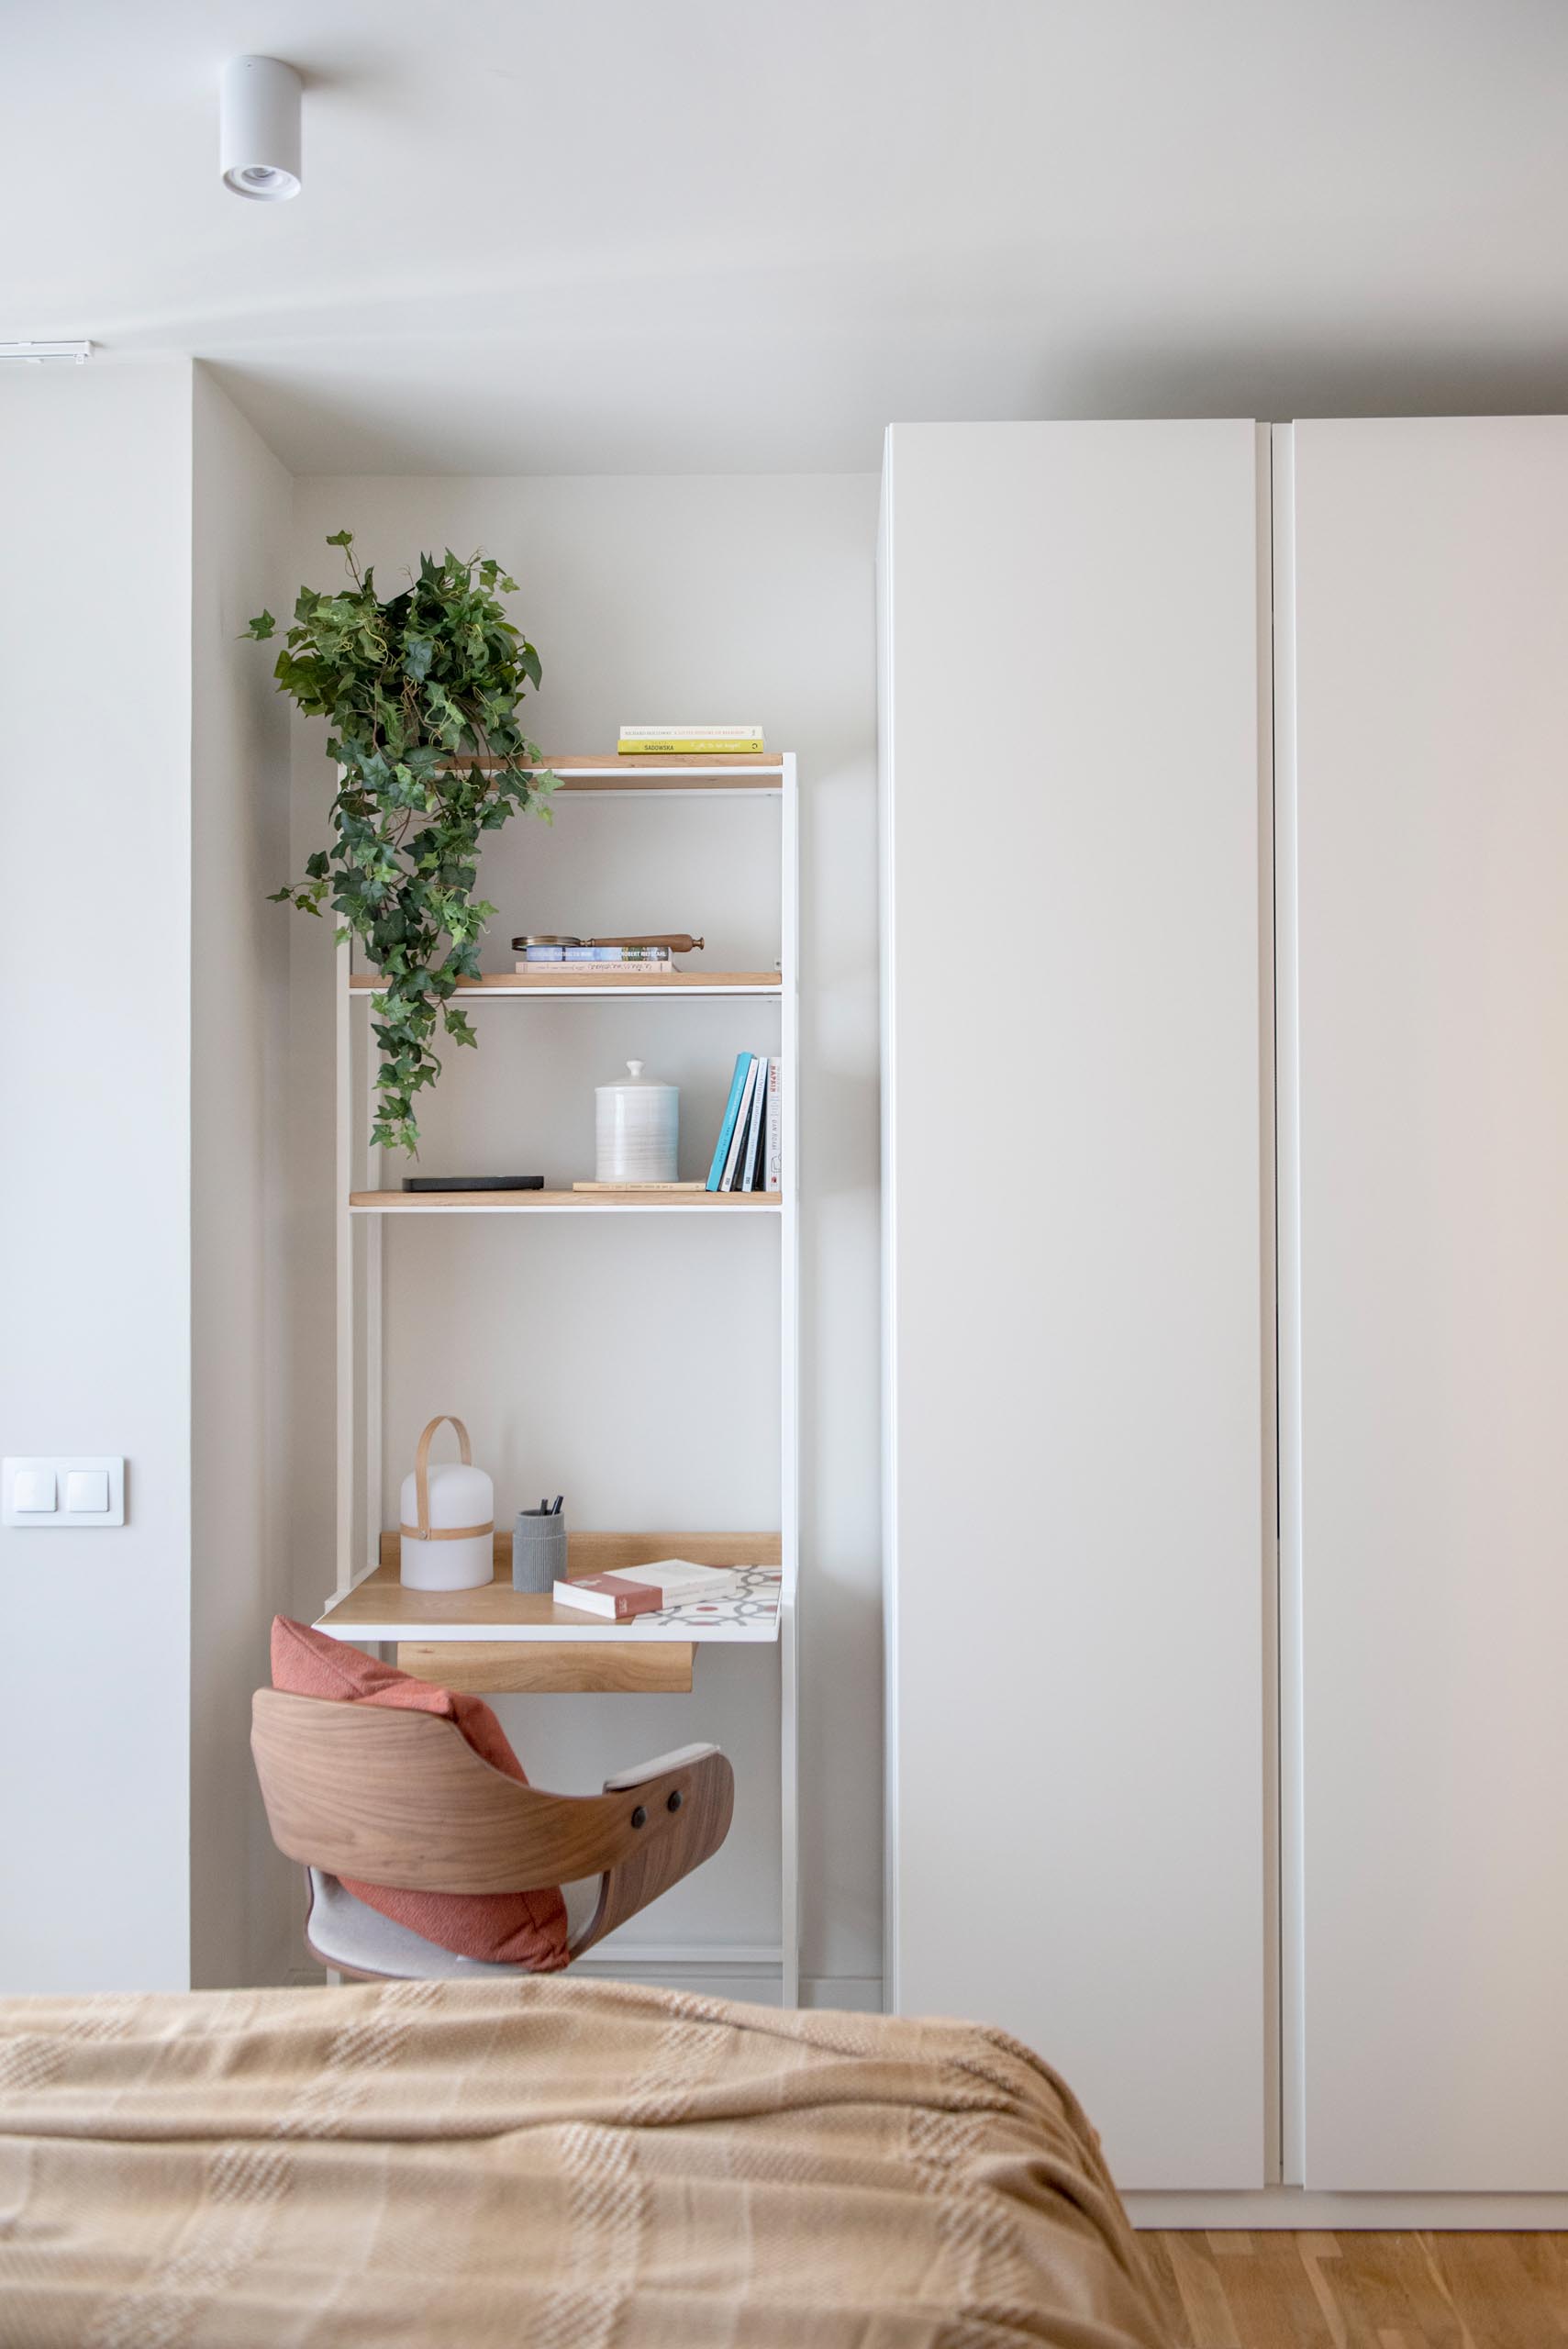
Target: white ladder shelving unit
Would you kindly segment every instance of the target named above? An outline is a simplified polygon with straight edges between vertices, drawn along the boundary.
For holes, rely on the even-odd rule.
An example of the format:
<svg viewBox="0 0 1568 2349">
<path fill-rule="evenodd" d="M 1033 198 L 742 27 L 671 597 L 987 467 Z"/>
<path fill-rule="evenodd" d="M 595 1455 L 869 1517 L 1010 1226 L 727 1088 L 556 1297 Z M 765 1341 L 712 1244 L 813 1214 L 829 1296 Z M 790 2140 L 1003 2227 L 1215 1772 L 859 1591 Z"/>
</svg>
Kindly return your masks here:
<svg viewBox="0 0 1568 2349">
<path fill-rule="evenodd" d="M 569 1642 L 575 1654 L 600 1642 L 607 1649 L 603 1690 L 639 1685 L 639 1649 L 689 1642 L 689 1654 L 738 1643 L 776 1646 L 780 1683 L 781 1998 L 786 2006 L 798 2000 L 799 1208 L 798 820 L 796 759 L 789 753 L 742 762 L 573 758 L 547 761 L 566 793 L 775 800 L 779 813 L 779 971 L 682 974 L 671 980 L 542 983 L 496 973 L 472 992 L 480 999 L 522 1006 L 529 997 L 589 999 L 611 992 L 662 1002 L 675 1019 L 681 1000 L 730 995 L 778 1001 L 784 1119 L 784 1181 L 776 1195 L 652 1194 L 637 1198 L 594 1193 L 408 1194 L 385 1188 L 382 1152 L 369 1143 L 374 1055 L 360 1040 L 363 1068 L 356 1078 L 356 1005 L 373 1000 L 374 975 L 355 973 L 348 943 L 339 949 L 336 1010 L 337 1577 L 317 1629 L 358 1644 L 417 1651 L 427 1676 L 438 1676 L 428 1653 L 443 1644 L 484 1642 L 517 1663 L 516 1687 L 549 1688 L 549 1647 Z M 396 1575 L 396 1537 L 384 1531 L 384 1234 L 390 1217 L 682 1216 L 729 1219 L 740 1211 L 778 1226 L 779 1456 L 778 1606 L 776 1622 L 762 1628 L 688 1624 L 594 1625 L 509 1591 L 509 1498 L 497 1495 L 497 1581 L 481 1593 L 405 1593 Z M 587 1546 L 624 1537 L 573 1534 Z"/>
</svg>

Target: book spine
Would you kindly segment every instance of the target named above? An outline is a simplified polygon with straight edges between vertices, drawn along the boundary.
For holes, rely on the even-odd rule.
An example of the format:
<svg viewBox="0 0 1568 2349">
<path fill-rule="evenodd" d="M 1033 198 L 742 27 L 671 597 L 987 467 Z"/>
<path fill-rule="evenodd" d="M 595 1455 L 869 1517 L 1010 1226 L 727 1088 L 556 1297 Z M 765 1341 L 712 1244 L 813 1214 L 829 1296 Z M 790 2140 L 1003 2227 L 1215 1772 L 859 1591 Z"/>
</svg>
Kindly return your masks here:
<svg viewBox="0 0 1568 2349">
<path fill-rule="evenodd" d="M 714 739 L 731 744 L 754 737 L 760 740 L 764 729 L 757 722 L 729 725 L 676 722 L 664 724 L 648 723 L 625 725 L 618 729 L 618 739 L 623 742 L 655 738 L 687 741 L 698 739 Z"/>
<path fill-rule="evenodd" d="M 765 1136 L 768 1062 L 766 1056 L 758 1056 L 753 1110 L 745 1155 L 738 1173 L 737 1189 L 758 1192 L 762 1186 L 762 1163 Z"/>
<path fill-rule="evenodd" d="M 530 946 L 524 949 L 523 963 L 558 964 L 563 962 L 575 963 L 634 963 L 639 965 L 666 963 L 672 959 L 673 949 L 663 945 L 637 946 L 607 943 L 564 947 L 558 945 Z"/>
<path fill-rule="evenodd" d="M 722 1179 L 728 1147 L 733 1132 L 751 1055 L 742 1052 L 738 1054 L 729 1094 L 706 1187 L 715 1193 L 722 1187 Z"/>
<path fill-rule="evenodd" d="M 665 947 L 628 947 L 617 945 L 604 945 L 560 949 L 563 961 L 572 964 L 599 964 L 652 966 L 667 963 L 672 959 L 672 950 Z"/>
<path fill-rule="evenodd" d="M 622 740 L 617 746 L 617 755 L 667 755 L 671 756 L 762 755 L 765 745 L 761 735 L 729 740 L 709 737 L 686 739 L 664 737 Z"/>
<path fill-rule="evenodd" d="M 632 976 L 639 980 L 655 980 L 675 974 L 675 964 L 666 962 L 572 963 L 542 963 L 536 961 L 520 961 L 516 963 L 516 970 L 560 980 L 570 977 L 573 983 L 583 979 Z"/>
<path fill-rule="evenodd" d="M 761 1193 L 765 1187 L 765 1153 L 769 1060 L 764 1056 L 759 1058 L 752 1135 L 739 1186 L 754 1193 Z"/>
<path fill-rule="evenodd" d="M 770 1193 L 782 1190 L 782 1063 L 774 1056 L 769 1060 L 763 1188 Z"/>
<path fill-rule="evenodd" d="M 740 1187 L 739 1170 L 744 1166 L 748 1139 L 752 1135 L 756 1107 L 758 1062 L 755 1055 L 747 1055 L 748 1066 L 736 1123 L 719 1186 L 722 1191 L 730 1192 Z"/>
</svg>

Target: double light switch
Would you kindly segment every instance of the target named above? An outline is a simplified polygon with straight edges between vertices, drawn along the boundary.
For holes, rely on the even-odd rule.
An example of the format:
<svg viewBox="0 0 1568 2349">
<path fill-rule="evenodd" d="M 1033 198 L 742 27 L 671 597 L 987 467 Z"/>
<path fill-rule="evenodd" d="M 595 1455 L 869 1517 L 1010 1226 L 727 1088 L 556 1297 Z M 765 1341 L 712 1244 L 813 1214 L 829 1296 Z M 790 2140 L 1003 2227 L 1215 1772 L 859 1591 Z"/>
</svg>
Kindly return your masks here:
<svg viewBox="0 0 1568 2349">
<path fill-rule="evenodd" d="M 91 1455 L 87 1456 L 8 1457 L 0 1462 L 0 1523 L 19 1528 L 119 1526 L 124 1524 L 125 1463 L 123 1456 Z"/>
</svg>

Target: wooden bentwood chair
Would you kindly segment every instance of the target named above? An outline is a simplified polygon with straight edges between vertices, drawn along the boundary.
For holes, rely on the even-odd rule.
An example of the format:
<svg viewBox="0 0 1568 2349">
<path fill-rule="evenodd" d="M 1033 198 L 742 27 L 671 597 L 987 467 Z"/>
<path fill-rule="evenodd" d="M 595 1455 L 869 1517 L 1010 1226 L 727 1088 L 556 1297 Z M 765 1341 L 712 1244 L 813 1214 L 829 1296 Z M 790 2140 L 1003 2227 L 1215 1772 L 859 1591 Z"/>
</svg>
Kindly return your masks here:
<svg viewBox="0 0 1568 2349">
<path fill-rule="evenodd" d="M 564 1797 L 517 1783 L 480 1758 L 453 1723 L 430 1714 L 261 1690 L 253 1698 L 251 1744 L 272 1832 L 280 1850 L 306 1867 L 310 1895 L 306 1943 L 318 1963 L 357 1978 L 456 1979 L 527 1973 L 521 1965 L 491 1964 L 455 1955 L 372 1909 L 343 1889 L 341 1876 L 417 1891 L 495 1894 L 560 1883 L 567 1906 L 570 1958 L 574 1959 L 714 1854 L 724 1842 L 733 1813 L 733 1772 L 714 1745 L 690 1745 L 607 1779 L 598 1796 Z"/>
</svg>

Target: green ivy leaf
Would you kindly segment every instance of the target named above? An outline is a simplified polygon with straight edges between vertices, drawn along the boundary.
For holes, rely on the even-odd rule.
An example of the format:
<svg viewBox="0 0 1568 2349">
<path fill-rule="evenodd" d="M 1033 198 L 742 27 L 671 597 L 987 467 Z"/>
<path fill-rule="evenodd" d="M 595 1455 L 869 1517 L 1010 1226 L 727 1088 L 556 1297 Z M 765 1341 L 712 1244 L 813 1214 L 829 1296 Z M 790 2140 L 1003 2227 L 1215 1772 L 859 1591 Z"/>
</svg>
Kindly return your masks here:
<svg viewBox="0 0 1568 2349">
<path fill-rule="evenodd" d="M 496 600 L 517 585 L 491 556 L 421 555 L 416 577 L 390 598 L 377 597 L 373 571 L 358 572 L 346 529 L 327 540 L 344 551 L 350 584 L 332 594 L 302 586 L 272 674 L 303 711 L 328 719 L 328 752 L 340 769 L 329 844 L 306 857 L 305 883 L 272 896 L 319 918 L 324 902 L 338 915 L 337 940 L 356 939 L 384 985 L 374 992 L 372 1030 L 379 1056 L 373 1141 L 413 1153 L 419 1139 L 412 1104 L 440 1074 L 434 1042 L 438 1027 L 456 1044 L 473 1048 L 478 1039 L 454 996 L 459 979 L 478 974 L 478 941 L 495 908 L 475 896 L 480 842 L 524 807 L 550 821 L 548 795 L 554 785 L 517 720 L 518 703 L 540 675 L 539 657 Z M 261 640 L 277 625 L 264 611 L 248 631 Z M 491 764 L 460 763 L 471 751 Z"/>
<path fill-rule="evenodd" d="M 275 631 L 275 619 L 269 610 L 264 608 L 260 615 L 250 619 L 242 634 L 257 640 L 264 640 L 272 637 Z"/>
</svg>

